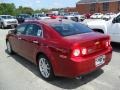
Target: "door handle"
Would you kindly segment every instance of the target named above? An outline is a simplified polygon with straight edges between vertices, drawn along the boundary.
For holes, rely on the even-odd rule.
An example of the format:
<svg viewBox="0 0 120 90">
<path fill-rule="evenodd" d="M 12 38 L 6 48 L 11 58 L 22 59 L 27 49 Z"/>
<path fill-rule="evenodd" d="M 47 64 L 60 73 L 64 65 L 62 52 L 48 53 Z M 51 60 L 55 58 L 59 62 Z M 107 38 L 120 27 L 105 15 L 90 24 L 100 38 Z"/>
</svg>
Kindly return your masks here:
<svg viewBox="0 0 120 90">
<path fill-rule="evenodd" d="M 19 37 L 18 40 L 22 40 L 23 39 Z"/>
<path fill-rule="evenodd" d="M 40 42 L 36 41 L 32 41 L 33 43 L 38 44 Z"/>
</svg>

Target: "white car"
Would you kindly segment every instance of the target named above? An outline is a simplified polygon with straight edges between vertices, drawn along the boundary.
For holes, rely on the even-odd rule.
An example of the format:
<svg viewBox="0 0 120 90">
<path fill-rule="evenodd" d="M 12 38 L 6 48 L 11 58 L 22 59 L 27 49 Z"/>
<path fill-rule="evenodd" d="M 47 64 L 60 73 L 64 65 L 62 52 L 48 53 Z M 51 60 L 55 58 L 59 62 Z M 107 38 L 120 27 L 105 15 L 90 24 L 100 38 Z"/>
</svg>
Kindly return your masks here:
<svg viewBox="0 0 120 90">
<path fill-rule="evenodd" d="M 102 13 L 95 13 L 89 17 L 92 19 L 102 19 L 103 15 Z"/>
<path fill-rule="evenodd" d="M 78 22 L 77 18 L 76 17 L 71 15 L 66 15 L 68 16 L 64 16 L 63 19 L 71 20 L 77 22 Z"/>
<path fill-rule="evenodd" d="M 13 16 L 9 15 L 0 15 L 0 27 L 3 29 L 10 26 L 11 27 L 13 28 L 17 26 L 18 24 L 18 23 L 17 19 L 13 18 Z"/>
<path fill-rule="evenodd" d="M 105 20 L 108 20 L 114 17 L 115 17 L 116 14 L 114 13 L 107 13 L 105 14 L 104 14 L 102 18 Z"/>
<path fill-rule="evenodd" d="M 90 20 L 92 21 L 88 20 L 89 21 L 85 20 L 84 23 L 85 24 L 89 27 L 95 31 L 103 33 L 111 36 L 111 41 L 114 42 L 119 42 L 120 44 L 120 13 L 118 13 L 115 17 L 110 19 L 110 20 L 107 21 L 103 20 L 92 20 L 94 21 Z"/>
<path fill-rule="evenodd" d="M 36 13 L 32 15 L 32 17 L 40 20 L 49 19 L 51 18 L 49 17 L 44 14 L 38 13 Z"/>
<path fill-rule="evenodd" d="M 78 20 L 78 21 L 82 21 L 86 18 L 85 17 L 84 15 L 81 15 L 77 12 L 70 12 L 69 14 L 76 17 Z"/>
</svg>

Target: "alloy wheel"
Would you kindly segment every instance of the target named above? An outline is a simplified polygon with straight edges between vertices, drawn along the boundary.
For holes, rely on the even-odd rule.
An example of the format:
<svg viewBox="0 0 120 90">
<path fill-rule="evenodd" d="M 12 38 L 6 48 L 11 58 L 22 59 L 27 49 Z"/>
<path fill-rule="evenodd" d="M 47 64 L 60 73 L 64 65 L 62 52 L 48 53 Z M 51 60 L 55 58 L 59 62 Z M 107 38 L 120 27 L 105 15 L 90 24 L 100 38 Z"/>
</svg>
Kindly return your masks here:
<svg viewBox="0 0 120 90">
<path fill-rule="evenodd" d="M 42 76 L 47 79 L 48 78 L 50 77 L 51 71 L 50 72 L 51 68 L 47 60 L 45 59 L 47 58 L 43 58 L 43 57 L 39 59 L 39 69 Z"/>
</svg>

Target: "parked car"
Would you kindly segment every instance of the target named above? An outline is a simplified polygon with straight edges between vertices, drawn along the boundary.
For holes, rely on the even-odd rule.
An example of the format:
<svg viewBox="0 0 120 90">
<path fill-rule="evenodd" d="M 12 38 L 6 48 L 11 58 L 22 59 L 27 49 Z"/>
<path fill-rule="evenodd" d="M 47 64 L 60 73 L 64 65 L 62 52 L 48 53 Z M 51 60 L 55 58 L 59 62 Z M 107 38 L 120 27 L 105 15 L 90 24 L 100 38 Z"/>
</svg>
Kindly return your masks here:
<svg viewBox="0 0 120 90">
<path fill-rule="evenodd" d="M 17 20 L 18 20 L 18 24 L 19 22 L 20 24 L 24 22 L 24 21 L 29 19 L 30 18 L 32 17 L 28 14 L 20 14 L 16 16 Z"/>
<path fill-rule="evenodd" d="M 3 29 L 9 27 L 13 28 L 17 26 L 18 24 L 18 23 L 17 19 L 13 18 L 13 16 L 9 15 L 0 15 L 0 27 Z"/>
<path fill-rule="evenodd" d="M 104 14 L 102 18 L 105 20 L 108 20 L 116 16 L 116 14 L 114 13 L 108 13 Z"/>
<path fill-rule="evenodd" d="M 110 19 L 110 20 L 107 21 L 103 20 L 95 20 L 91 21 L 93 20 L 89 21 L 85 20 L 84 23 L 85 24 L 92 29 L 97 32 L 103 33 L 111 36 L 111 40 L 112 42 L 116 42 L 120 43 L 120 13 L 118 13 L 115 17 Z"/>
<path fill-rule="evenodd" d="M 111 59 L 112 53 L 112 48 L 110 44 L 110 40 L 109 36 L 102 34 L 94 32 L 89 28 L 79 23 L 67 20 L 61 20 L 54 19 L 50 20 L 32 21 L 24 23 L 18 26 L 15 30 L 11 31 L 9 31 L 9 33 L 6 38 L 6 42 L 7 48 L 8 53 L 11 54 L 14 52 L 26 58 L 30 61 L 38 65 L 41 75 L 44 79 L 49 80 L 53 78 L 55 76 L 60 76 L 72 78 L 89 73 L 98 69 L 109 63 Z"/>
<path fill-rule="evenodd" d="M 59 15 L 54 15 L 54 14 L 50 16 L 52 20 L 53 19 L 60 19 L 64 17 Z"/>
<path fill-rule="evenodd" d="M 86 13 L 85 15 L 84 13 L 85 19 L 90 19 L 90 18 L 92 14 L 90 13 Z"/>
<path fill-rule="evenodd" d="M 37 19 L 40 20 L 46 19 L 50 19 L 50 17 L 45 15 L 46 14 L 36 13 L 32 15 L 32 17 Z"/>
<path fill-rule="evenodd" d="M 77 12 L 70 12 L 69 15 L 71 15 L 75 17 L 76 17 L 77 21 L 82 21 L 86 18 L 85 17 L 84 15 L 81 15 Z"/>
<path fill-rule="evenodd" d="M 89 17 L 92 19 L 102 19 L 103 15 L 102 13 L 95 13 Z"/>
<path fill-rule="evenodd" d="M 65 15 L 67 16 L 63 16 L 63 19 L 71 20 L 77 22 L 78 22 L 78 18 L 74 16 L 70 15 Z"/>
</svg>

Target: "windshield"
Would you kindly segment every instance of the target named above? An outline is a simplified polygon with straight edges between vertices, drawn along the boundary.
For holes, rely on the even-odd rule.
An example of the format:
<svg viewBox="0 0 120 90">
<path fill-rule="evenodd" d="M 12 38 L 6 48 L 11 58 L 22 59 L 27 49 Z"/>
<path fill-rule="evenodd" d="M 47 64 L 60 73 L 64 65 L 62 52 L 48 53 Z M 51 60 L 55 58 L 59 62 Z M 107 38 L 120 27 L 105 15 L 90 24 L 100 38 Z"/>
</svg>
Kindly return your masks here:
<svg viewBox="0 0 120 90">
<path fill-rule="evenodd" d="M 85 33 L 92 32 L 92 30 L 85 26 L 79 23 L 61 23 L 57 24 L 53 24 L 51 25 L 60 35 L 64 36 L 68 36 L 72 35 Z"/>
<path fill-rule="evenodd" d="M 74 15 L 78 15 L 80 14 L 76 12 L 75 14 L 74 12 Z"/>
<path fill-rule="evenodd" d="M 39 14 L 38 17 L 45 17 L 45 15 L 43 14 Z"/>
<path fill-rule="evenodd" d="M 1 18 L 6 19 L 12 19 L 14 17 L 10 16 L 1 16 Z"/>
<path fill-rule="evenodd" d="M 108 13 L 105 15 L 115 15 L 112 13 Z"/>
<path fill-rule="evenodd" d="M 16 17 L 21 18 L 30 18 L 30 15 L 19 15 Z"/>
<path fill-rule="evenodd" d="M 96 13 L 93 15 L 102 15 L 100 13 Z"/>
</svg>

